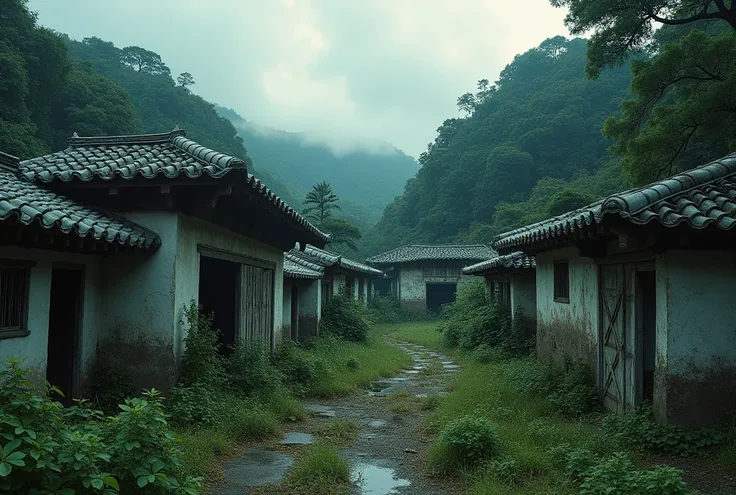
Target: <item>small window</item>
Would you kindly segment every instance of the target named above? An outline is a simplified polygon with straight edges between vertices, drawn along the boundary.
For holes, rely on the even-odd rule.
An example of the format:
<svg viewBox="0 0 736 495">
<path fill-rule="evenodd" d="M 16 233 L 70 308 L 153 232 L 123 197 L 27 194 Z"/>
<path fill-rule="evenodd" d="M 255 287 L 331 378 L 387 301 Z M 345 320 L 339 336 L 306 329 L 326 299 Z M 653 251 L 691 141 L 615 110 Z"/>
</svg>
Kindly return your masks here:
<svg viewBox="0 0 736 495">
<path fill-rule="evenodd" d="M 28 265 L 4 264 L 0 261 L 0 338 L 24 336 L 28 334 L 27 321 L 29 290 L 29 279 L 30 269 Z"/>
<path fill-rule="evenodd" d="M 332 287 L 331 283 L 322 281 L 322 287 L 321 285 L 322 291 L 322 299 L 321 303 L 324 305 L 328 303 L 331 299 L 332 295 Z"/>
<path fill-rule="evenodd" d="M 558 261 L 554 263 L 554 301 L 568 303 L 569 301 L 569 263 L 566 261 Z"/>
</svg>

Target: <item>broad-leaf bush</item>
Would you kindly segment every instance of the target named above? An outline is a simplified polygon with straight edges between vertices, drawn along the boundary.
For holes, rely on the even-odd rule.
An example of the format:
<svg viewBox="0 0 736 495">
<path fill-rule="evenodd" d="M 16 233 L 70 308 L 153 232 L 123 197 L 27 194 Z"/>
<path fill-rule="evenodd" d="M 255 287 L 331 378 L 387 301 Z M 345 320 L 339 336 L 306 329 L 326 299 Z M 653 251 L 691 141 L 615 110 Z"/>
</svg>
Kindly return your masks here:
<svg viewBox="0 0 736 495">
<path fill-rule="evenodd" d="M 345 290 L 340 290 L 322 309 L 322 317 L 320 323 L 320 334 L 334 336 L 353 342 L 365 343 L 367 339 L 370 322 L 369 315 L 362 302 L 354 299 L 351 293 Z"/>
<path fill-rule="evenodd" d="M 57 390 L 22 366 L 22 361 L 9 360 L 8 367 L 0 371 L 0 492 L 17 494 L 109 494 L 117 492 L 146 495 L 173 493 L 197 495 L 201 479 L 178 476 L 181 470 L 179 446 L 169 427 L 159 395 L 154 389 L 140 398 L 127 399 L 116 416 L 105 417 L 101 412 L 88 408 L 83 401 L 73 408 L 65 409 L 51 397 Z"/>
</svg>

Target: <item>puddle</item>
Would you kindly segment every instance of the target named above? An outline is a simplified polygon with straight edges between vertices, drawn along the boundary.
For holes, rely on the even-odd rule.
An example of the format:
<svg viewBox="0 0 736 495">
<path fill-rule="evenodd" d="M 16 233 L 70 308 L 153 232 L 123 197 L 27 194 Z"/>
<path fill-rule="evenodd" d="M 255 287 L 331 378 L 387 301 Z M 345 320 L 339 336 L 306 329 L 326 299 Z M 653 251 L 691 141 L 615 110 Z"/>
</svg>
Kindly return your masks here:
<svg viewBox="0 0 736 495">
<path fill-rule="evenodd" d="M 396 489 L 402 487 L 408 486 L 412 483 L 408 480 L 396 477 L 394 469 L 380 467 L 375 464 L 360 462 L 354 466 L 352 479 L 360 488 L 361 495 L 389 495 L 398 493 Z"/>
</svg>

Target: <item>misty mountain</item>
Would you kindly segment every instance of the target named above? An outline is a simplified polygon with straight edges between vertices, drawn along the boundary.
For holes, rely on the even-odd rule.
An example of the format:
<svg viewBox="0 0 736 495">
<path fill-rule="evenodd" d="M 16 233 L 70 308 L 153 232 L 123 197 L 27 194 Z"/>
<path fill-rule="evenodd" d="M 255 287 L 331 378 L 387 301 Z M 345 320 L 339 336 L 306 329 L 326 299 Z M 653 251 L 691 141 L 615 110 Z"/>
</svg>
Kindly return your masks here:
<svg viewBox="0 0 736 495">
<path fill-rule="evenodd" d="M 232 109 L 217 107 L 218 113 L 231 121 L 237 130 L 249 155 L 257 167 L 285 180 L 294 190 L 307 191 L 317 182 L 328 181 L 341 200 L 344 217 L 362 217 L 358 224 L 376 223 L 384 207 L 403 191 L 406 181 L 417 173 L 419 165 L 414 159 L 395 148 L 387 145 L 375 150 L 356 150 L 345 153 L 334 152 L 327 145 L 312 141 L 304 134 L 287 132 L 256 125 L 244 119 Z"/>
</svg>

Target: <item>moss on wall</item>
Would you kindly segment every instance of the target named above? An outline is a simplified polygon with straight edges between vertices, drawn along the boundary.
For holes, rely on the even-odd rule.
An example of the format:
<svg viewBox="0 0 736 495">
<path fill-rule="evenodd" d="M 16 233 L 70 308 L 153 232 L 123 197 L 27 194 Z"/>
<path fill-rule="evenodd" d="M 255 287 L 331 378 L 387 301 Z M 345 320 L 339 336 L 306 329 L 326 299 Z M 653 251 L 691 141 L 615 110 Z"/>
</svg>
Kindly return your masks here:
<svg viewBox="0 0 736 495">
<path fill-rule="evenodd" d="M 596 376 L 597 359 L 596 344 L 591 338 L 588 329 L 582 324 L 575 322 L 563 321 L 556 318 L 546 322 L 538 321 L 537 328 L 537 355 L 541 360 L 552 361 L 560 365 L 564 364 L 566 356 L 574 361 L 582 361 L 588 363 L 592 374 Z"/>
</svg>

